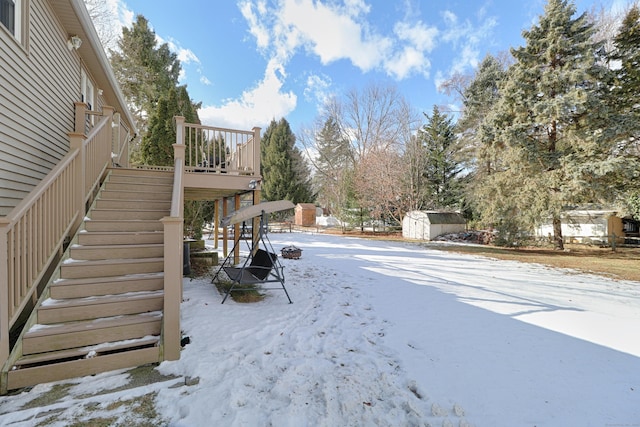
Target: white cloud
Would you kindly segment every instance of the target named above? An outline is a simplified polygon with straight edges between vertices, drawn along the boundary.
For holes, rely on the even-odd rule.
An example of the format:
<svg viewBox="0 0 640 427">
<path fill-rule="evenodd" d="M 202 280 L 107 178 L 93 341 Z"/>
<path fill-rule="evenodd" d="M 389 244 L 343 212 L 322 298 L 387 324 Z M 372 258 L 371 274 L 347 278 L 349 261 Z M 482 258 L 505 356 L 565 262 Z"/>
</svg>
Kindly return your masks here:
<svg viewBox="0 0 640 427">
<path fill-rule="evenodd" d="M 248 130 L 257 125 L 267 126 L 272 119 L 283 117 L 295 109 L 297 98 L 293 92 L 282 92 L 283 82 L 286 76 L 282 67 L 275 61 L 270 61 L 265 72 L 264 78 L 257 86 L 244 92 L 240 98 L 228 100 L 219 106 L 205 106 L 198 111 L 199 117 L 204 124 Z"/>
<path fill-rule="evenodd" d="M 476 68 L 479 63 L 481 58 L 487 50 L 486 42 L 489 38 L 497 25 L 495 17 L 487 16 L 485 10 L 481 8 L 477 15 L 479 23 L 475 26 L 471 21 L 467 20 L 461 21 L 452 11 L 443 11 L 441 15 L 446 25 L 445 29 L 442 33 L 442 39 L 452 45 L 452 51 L 454 55 L 450 69 L 447 72 L 449 76 L 458 73 L 464 73 Z M 449 77 L 444 76 L 442 69 L 436 78 L 440 83 L 436 82 L 437 86 Z"/>
<path fill-rule="evenodd" d="M 284 0 L 280 9 L 277 13 L 280 22 L 284 31 L 292 31 L 300 35 L 299 41 L 304 44 L 306 49 L 319 57 L 320 61 L 325 65 L 341 59 L 348 59 L 357 67 L 364 71 L 370 71 L 383 60 L 385 51 L 391 46 L 391 40 L 368 31 L 365 21 L 357 18 L 368 9 L 362 7 L 359 2 L 352 2 L 343 9 L 328 4 L 316 3 L 311 0 Z"/>
<path fill-rule="evenodd" d="M 268 29 L 260 20 L 260 16 L 266 14 L 266 5 L 264 1 L 258 1 L 255 6 L 255 11 L 254 6 L 250 0 L 239 2 L 239 6 L 241 13 L 249 25 L 249 32 L 255 37 L 257 45 L 260 49 L 266 49 L 268 46 L 270 41 L 270 37 Z"/>
<path fill-rule="evenodd" d="M 312 74 L 307 77 L 304 93 L 305 99 L 310 102 L 314 102 L 319 106 L 324 105 L 331 95 L 332 80 L 329 76 L 316 74 Z"/>
<path fill-rule="evenodd" d="M 249 0 L 243 0 L 239 7 L 249 26 L 249 33 L 255 37 L 258 48 L 271 58 L 276 58 L 284 66 L 300 49 L 318 58 L 321 64 L 325 65 L 341 60 L 347 60 L 364 73 L 375 70 L 382 71 L 397 79 L 403 79 L 413 74 L 428 76 L 430 65 L 427 55 L 435 48 L 439 31 L 434 27 L 429 27 L 420 21 L 416 23 L 400 22 L 395 25 L 393 33 L 385 35 L 371 27 L 367 19 L 372 7 L 363 0 L 346 0 L 342 3 L 336 2 L 318 2 L 311 0 L 281 0 L 271 9 L 267 8 L 263 0 L 253 3 Z"/>
<path fill-rule="evenodd" d="M 206 76 L 202 75 L 201 74 L 200 81 L 201 83 L 207 86 L 210 86 L 212 83 Z"/>
<path fill-rule="evenodd" d="M 407 41 L 418 50 L 429 52 L 433 50 L 436 46 L 436 41 L 440 31 L 434 27 L 429 27 L 421 22 L 414 25 L 412 25 L 406 22 L 398 22 L 394 28 L 394 32 L 400 40 Z"/>
</svg>

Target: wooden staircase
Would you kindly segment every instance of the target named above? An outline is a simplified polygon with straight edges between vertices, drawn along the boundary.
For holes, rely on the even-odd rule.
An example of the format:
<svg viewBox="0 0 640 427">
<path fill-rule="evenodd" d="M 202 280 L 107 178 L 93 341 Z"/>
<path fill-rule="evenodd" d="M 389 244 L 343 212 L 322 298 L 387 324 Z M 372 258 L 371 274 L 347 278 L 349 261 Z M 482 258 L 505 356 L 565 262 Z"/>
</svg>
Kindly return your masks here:
<svg viewBox="0 0 640 427">
<path fill-rule="evenodd" d="M 57 269 L 54 279 L 49 283 L 17 342 L 3 373 L 4 391 L 41 383 L 141 365 L 162 360 L 163 276 L 164 232 L 160 219 L 169 215 L 174 173 L 128 169 L 112 169 L 97 198 Z"/>
</svg>

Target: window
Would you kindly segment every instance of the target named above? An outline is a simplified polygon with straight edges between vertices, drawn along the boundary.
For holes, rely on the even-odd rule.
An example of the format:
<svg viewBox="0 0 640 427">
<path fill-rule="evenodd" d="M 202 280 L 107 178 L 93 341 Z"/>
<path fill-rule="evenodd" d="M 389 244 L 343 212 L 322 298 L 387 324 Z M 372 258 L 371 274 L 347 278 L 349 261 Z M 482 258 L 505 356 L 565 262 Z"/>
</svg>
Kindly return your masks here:
<svg viewBox="0 0 640 427">
<path fill-rule="evenodd" d="M 93 84 L 91 80 L 87 74 L 84 68 L 82 68 L 81 73 L 81 101 L 86 103 L 89 110 L 94 110 L 94 88 Z"/>
<path fill-rule="evenodd" d="M 23 15 L 22 10 L 23 4 L 25 0 L 0 0 L 0 22 L 18 41 L 22 41 L 22 17 Z"/>
</svg>

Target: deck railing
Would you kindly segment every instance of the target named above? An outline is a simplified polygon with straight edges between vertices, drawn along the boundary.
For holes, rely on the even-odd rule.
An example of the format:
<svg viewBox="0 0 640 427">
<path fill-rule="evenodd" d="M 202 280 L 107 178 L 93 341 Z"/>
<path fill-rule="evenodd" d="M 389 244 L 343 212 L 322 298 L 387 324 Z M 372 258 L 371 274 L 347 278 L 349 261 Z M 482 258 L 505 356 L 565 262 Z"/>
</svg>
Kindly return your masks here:
<svg viewBox="0 0 640 427">
<path fill-rule="evenodd" d="M 115 113 L 113 116 L 113 121 L 112 125 L 113 129 L 112 144 L 112 159 L 114 164 L 123 167 L 129 167 L 129 145 L 131 137 L 131 131 L 121 119 L 120 113 Z"/>
<path fill-rule="evenodd" d="M 176 120 L 177 129 L 182 129 L 183 139 L 177 143 L 185 145 L 185 172 L 223 173 L 249 175 L 260 175 L 260 128 L 254 128 L 250 131 L 235 130 L 196 124 L 184 123 L 184 120 Z"/>
<path fill-rule="evenodd" d="M 9 333 L 23 310 L 31 300 L 34 304 L 38 296 L 36 291 L 52 264 L 61 255 L 64 242 L 80 224 L 84 217 L 87 202 L 99 184 L 106 168 L 111 163 L 111 146 L 113 109 L 107 106 L 103 110 L 103 114 L 87 136 L 84 132 L 86 119 L 86 104 L 76 103 L 76 133 L 70 133 L 70 151 L 60 162 L 8 216 L 0 218 L 0 366 L 7 359 L 9 352 Z"/>
</svg>

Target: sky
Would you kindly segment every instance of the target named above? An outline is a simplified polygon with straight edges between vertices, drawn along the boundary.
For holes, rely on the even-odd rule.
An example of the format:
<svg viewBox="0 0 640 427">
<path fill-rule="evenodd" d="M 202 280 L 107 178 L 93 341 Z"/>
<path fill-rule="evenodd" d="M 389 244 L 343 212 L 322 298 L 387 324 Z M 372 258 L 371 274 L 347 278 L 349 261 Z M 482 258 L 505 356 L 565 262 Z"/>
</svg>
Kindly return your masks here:
<svg viewBox="0 0 640 427">
<path fill-rule="evenodd" d="M 110 419 L 112 425 L 164 425 L 174 427 L 268 427 L 393 427 L 397 426 L 468 427 L 568 427 L 636 426 L 640 420 L 640 282 L 617 280 L 568 270 L 441 251 L 416 243 L 375 241 L 318 233 L 270 233 L 271 249 L 277 253 L 291 244 L 303 250 L 300 260 L 282 259 L 286 288 L 293 301 L 290 305 L 282 289 L 269 290 L 264 301 L 244 305 L 229 299 L 224 303 L 209 277 L 184 280 L 181 327 L 190 340 L 178 361 L 160 363 L 157 372 L 175 377 L 120 390 L 131 380 L 127 371 L 116 371 L 63 382 L 69 387 L 58 387 L 58 400 L 48 399 L 46 393 L 62 383 L 43 384 L 0 399 L 0 426 L 30 427 L 46 420 L 47 427 L 75 425 L 92 417 Z M 136 413 L 125 401 L 157 393 L 152 401 L 158 415 L 154 420 L 136 418 Z"/>
<path fill-rule="evenodd" d="M 522 31 L 531 27 L 544 10 L 545 0 L 518 1 L 502 0 L 228 0 L 221 1 L 187 0 L 178 4 L 164 0 L 110 0 L 123 25 L 130 25 L 136 15 L 141 14 L 149 21 L 161 42 L 167 42 L 178 55 L 183 67 L 181 83 L 186 84 L 193 101 L 203 102 L 199 115 L 204 124 L 246 130 L 256 126 L 264 128 L 274 119 L 286 118 L 295 133 L 312 124 L 325 100 L 371 84 L 396 86 L 416 111 L 430 113 L 434 105 L 448 105 L 453 112 L 459 109 L 453 98 L 438 90 L 440 83 L 456 73 L 471 74 L 487 53 L 495 54 L 523 45 Z M 630 0 L 574 0 L 578 13 L 598 8 L 619 9 Z"/>
</svg>

